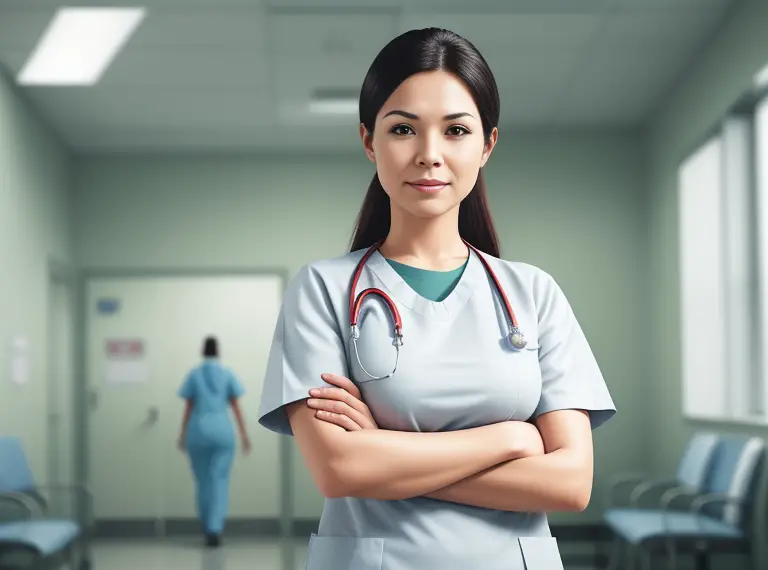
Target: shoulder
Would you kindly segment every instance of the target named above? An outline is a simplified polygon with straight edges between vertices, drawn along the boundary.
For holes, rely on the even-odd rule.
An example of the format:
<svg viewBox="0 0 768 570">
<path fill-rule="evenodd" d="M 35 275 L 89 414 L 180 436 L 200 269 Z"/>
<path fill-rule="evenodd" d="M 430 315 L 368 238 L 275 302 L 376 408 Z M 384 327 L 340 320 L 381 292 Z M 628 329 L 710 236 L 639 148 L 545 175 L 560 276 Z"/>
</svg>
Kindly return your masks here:
<svg viewBox="0 0 768 570">
<path fill-rule="evenodd" d="M 547 271 L 535 265 L 525 262 L 501 259 L 483 252 L 483 256 L 501 281 L 521 290 L 538 300 L 543 300 L 549 296 L 560 293 L 559 287 L 554 277 Z"/>
<path fill-rule="evenodd" d="M 302 266 L 296 274 L 290 281 L 288 287 L 289 292 L 297 292 L 303 290 L 315 288 L 334 288 L 340 285 L 347 286 L 356 267 L 366 250 L 359 250 L 331 258 L 327 258 L 313 261 Z"/>
</svg>

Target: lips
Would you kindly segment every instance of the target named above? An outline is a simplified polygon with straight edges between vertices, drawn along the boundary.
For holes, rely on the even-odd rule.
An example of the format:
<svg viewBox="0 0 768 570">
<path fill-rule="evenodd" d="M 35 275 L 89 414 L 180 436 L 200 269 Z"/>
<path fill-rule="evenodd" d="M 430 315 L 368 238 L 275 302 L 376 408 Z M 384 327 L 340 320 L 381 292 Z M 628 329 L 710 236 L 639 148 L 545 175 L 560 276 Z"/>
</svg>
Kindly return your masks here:
<svg viewBox="0 0 768 570">
<path fill-rule="evenodd" d="M 414 188 L 422 192 L 431 193 L 438 192 L 448 186 L 448 183 L 440 180 L 432 179 L 420 179 L 415 181 L 407 183 Z"/>
</svg>

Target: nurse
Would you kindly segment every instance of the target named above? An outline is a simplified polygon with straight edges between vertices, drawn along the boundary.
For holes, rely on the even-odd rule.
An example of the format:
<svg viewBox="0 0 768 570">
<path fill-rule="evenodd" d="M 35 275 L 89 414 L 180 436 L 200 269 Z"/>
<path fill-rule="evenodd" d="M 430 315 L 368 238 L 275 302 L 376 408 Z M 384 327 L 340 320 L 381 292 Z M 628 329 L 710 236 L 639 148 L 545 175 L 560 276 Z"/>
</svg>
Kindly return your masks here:
<svg viewBox="0 0 768 570">
<path fill-rule="evenodd" d="M 365 151 L 376 169 L 359 215 L 349 254 L 306 264 L 290 282 L 278 317 L 261 398 L 259 423 L 272 431 L 292 435 L 325 501 L 318 533 L 311 535 L 306 570 L 562 570 L 556 538 L 550 536 L 547 511 L 582 511 L 590 501 L 593 473 L 592 431 L 613 416 L 616 410 L 593 353 L 562 290 L 551 275 L 529 264 L 502 260 L 487 200 L 483 170 L 498 139 L 499 97 L 494 77 L 475 47 L 458 35 L 438 28 L 408 31 L 385 46 L 373 62 L 360 90 L 360 133 Z M 364 296 L 358 307 L 354 300 L 369 287 L 381 291 Z"/>
<path fill-rule="evenodd" d="M 190 371 L 179 391 L 179 396 L 187 402 L 182 422 L 181 432 L 178 442 L 180 449 L 187 450 L 196 485 L 198 511 L 208 547 L 219 547 L 227 515 L 230 476 L 236 447 L 234 428 L 227 409 L 231 407 L 236 418 L 244 453 L 250 452 L 250 442 L 238 400 L 244 393 L 244 389 L 234 374 L 220 363 L 217 338 L 209 337 L 204 340 L 203 353 L 204 363 Z"/>
</svg>

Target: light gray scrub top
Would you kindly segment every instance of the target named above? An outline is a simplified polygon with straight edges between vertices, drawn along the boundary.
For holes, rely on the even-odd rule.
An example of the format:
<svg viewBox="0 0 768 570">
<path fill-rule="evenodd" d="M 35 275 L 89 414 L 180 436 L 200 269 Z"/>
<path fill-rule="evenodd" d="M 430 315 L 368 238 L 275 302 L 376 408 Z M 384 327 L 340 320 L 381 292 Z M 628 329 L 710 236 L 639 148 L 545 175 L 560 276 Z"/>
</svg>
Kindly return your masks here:
<svg viewBox="0 0 768 570">
<path fill-rule="evenodd" d="M 506 293 L 529 345 L 522 351 L 511 350 L 506 342 L 507 328 L 505 310 L 477 254 L 471 252 L 461 279 L 442 302 L 433 302 L 417 294 L 377 250 L 363 269 L 357 291 L 378 286 L 394 300 L 403 320 L 403 340 L 396 375 L 383 380 L 371 380 L 360 368 L 351 348 L 348 301 L 351 276 L 364 250 L 317 262 L 304 266 L 288 285 L 276 326 L 261 397 L 259 423 L 277 433 L 292 435 L 284 406 L 307 397 L 309 388 L 328 386 L 320 377 L 323 373 L 342 374 L 356 382 L 380 429 L 427 432 L 465 429 L 510 420 L 527 420 L 557 409 L 587 409 L 593 430 L 614 415 L 615 407 L 592 352 L 564 294 L 551 276 L 530 264 L 504 261 L 484 254 Z M 345 497 L 326 499 L 318 531 L 311 536 L 305 570 L 561 570 L 562 562 L 545 514 L 495 510 L 421 497 L 399 500 L 380 500 Z M 376 377 L 391 373 L 395 359 L 392 320 L 385 303 L 377 296 L 368 296 L 361 311 L 359 353 L 363 366 Z"/>
</svg>

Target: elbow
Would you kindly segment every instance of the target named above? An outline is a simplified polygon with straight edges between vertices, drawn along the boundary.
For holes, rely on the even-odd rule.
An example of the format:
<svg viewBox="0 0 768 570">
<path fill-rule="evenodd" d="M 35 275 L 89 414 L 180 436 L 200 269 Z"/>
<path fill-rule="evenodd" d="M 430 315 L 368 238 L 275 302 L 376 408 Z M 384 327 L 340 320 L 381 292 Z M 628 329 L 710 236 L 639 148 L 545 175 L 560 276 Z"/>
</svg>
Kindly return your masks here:
<svg viewBox="0 0 768 570">
<path fill-rule="evenodd" d="M 586 510 L 591 500 L 591 490 L 589 487 L 585 488 L 582 486 L 571 492 L 566 502 L 566 510 L 570 512 L 582 512 Z"/>
<path fill-rule="evenodd" d="M 592 480 L 591 473 L 578 473 L 572 478 L 573 484 L 569 486 L 567 495 L 564 499 L 565 505 L 565 510 L 571 512 L 582 512 L 586 510 L 590 503 L 592 490 Z"/>
<path fill-rule="evenodd" d="M 318 486 L 320 491 L 325 498 L 340 498 L 355 495 L 351 492 L 352 482 L 349 477 L 350 469 L 344 467 L 339 459 L 327 461 L 318 478 Z"/>
</svg>

